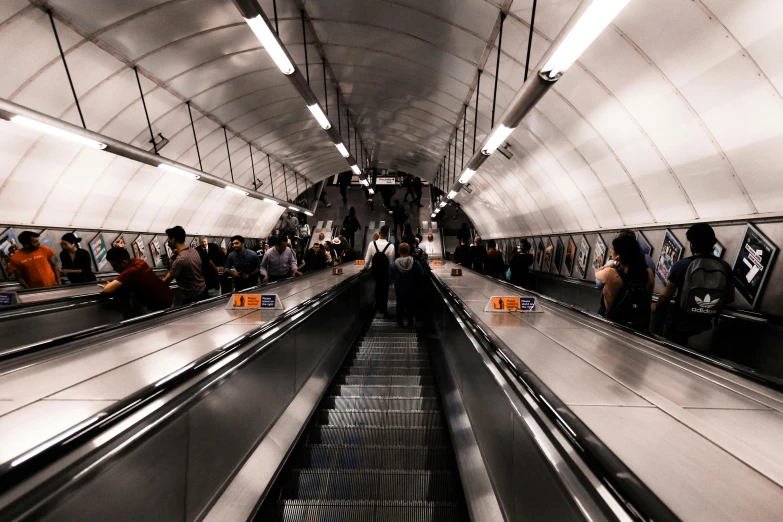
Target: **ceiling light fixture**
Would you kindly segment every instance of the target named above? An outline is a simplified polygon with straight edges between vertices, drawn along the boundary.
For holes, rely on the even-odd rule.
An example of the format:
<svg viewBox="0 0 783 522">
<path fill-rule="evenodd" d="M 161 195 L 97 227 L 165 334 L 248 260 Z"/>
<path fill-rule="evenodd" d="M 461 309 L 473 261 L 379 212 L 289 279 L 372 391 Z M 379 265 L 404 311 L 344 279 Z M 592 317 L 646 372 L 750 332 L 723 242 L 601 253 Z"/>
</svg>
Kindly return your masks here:
<svg viewBox="0 0 783 522">
<path fill-rule="evenodd" d="M 506 127 L 505 125 L 501 124 L 493 133 L 489 138 L 481 151 L 483 154 L 488 156 L 495 152 L 495 151 L 508 137 L 516 128 L 510 127 Z"/>
<path fill-rule="evenodd" d="M 540 73 L 543 78 L 550 81 L 558 79 L 579 57 L 598 36 L 631 0 L 594 0 L 545 64 Z"/>
<path fill-rule="evenodd" d="M 361 175 L 362 172 L 358 165 L 354 164 L 352 165 L 351 166 L 351 170 L 355 173 L 353 174 Z M 367 183 L 362 183 L 366 185 L 365 186 L 369 185 L 369 184 L 366 179 L 364 181 Z"/>
<path fill-rule="evenodd" d="M 10 121 L 23 126 L 40 131 L 44 133 L 63 138 L 72 141 L 100 150 L 106 149 L 107 145 L 97 141 L 69 132 L 63 129 L 46 124 L 23 116 L 16 115 L 10 118 Z"/>
<path fill-rule="evenodd" d="M 447 197 L 448 199 L 452 199 L 457 195 L 457 191 L 453 190 L 452 190 L 448 193 Z"/>
<path fill-rule="evenodd" d="M 184 170 L 167 164 L 161 164 L 157 167 L 168 172 L 172 172 L 184 177 L 198 180 L 200 176 Z"/>
<path fill-rule="evenodd" d="M 446 206 L 447 204 L 448 203 L 444 200 L 445 201 L 441 201 L 440 206 L 442 208 Z"/>
<path fill-rule="evenodd" d="M 315 104 L 307 106 L 310 111 L 323 129 L 327 130 L 331 128 L 331 124 L 328 118 L 324 113 L 318 104 Z"/>
<path fill-rule="evenodd" d="M 304 211 L 305 215 L 309 216 L 313 216 L 313 213 L 307 210 Z"/>
<path fill-rule="evenodd" d="M 344 158 L 349 158 L 350 154 L 343 143 L 336 143 L 335 145 L 338 150 Z"/>
<path fill-rule="evenodd" d="M 375 194 L 375 190 L 371 188 L 370 189 L 369 187 L 368 192 L 370 195 L 374 195 Z"/>
<path fill-rule="evenodd" d="M 251 19 L 245 18 L 245 20 L 278 67 L 285 75 L 291 75 L 296 69 L 289 59 L 287 54 L 278 41 L 277 37 L 272 31 L 267 22 L 260 14 Z"/>
<path fill-rule="evenodd" d="M 465 169 L 465 170 L 458 180 L 460 184 L 467 184 L 473 176 L 474 175 L 476 171 L 471 169 Z"/>
<path fill-rule="evenodd" d="M 264 202 L 276 205 L 278 205 L 278 202 L 272 199 L 268 198 L 264 198 L 263 200 Z M 226 188 L 228 188 L 227 186 Z"/>
<path fill-rule="evenodd" d="M 247 196 L 249 193 L 238 188 L 231 186 L 225 186 L 224 188 L 225 190 L 243 195 L 243 196 Z"/>
<path fill-rule="evenodd" d="M 301 210 L 297 207 L 292 206 L 288 206 L 288 209 L 295 211 L 299 212 L 297 211 Z"/>
</svg>

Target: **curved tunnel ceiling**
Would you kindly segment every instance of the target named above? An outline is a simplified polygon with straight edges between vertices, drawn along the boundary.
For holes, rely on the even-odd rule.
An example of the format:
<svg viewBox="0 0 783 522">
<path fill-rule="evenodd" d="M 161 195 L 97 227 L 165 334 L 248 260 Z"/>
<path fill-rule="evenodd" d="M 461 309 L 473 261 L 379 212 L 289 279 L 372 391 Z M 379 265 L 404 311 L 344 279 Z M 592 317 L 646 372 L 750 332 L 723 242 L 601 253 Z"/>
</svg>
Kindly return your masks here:
<svg viewBox="0 0 783 522">
<path fill-rule="evenodd" d="M 778 172 L 782 157 L 783 4 L 766 0 L 633 0 L 525 119 L 508 140 L 512 159 L 494 154 L 472 180 L 472 192 L 461 191 L 457 199 L 485 237 L 499 237 L 781 213 L 783 194 Z M 186 102 L 191 101 L 203 170 L 251 187 L 254 174 L 263 183 L 259 191 L 292 197 L 307 185 L 347 169 L 345 163 L 307 110 L 292 84 L 281 74 L 229 0 L 111 0 L 54 1 L 6 0 L 0 7 L 0 97 L 78 125 L 79 119 L 45 9 L 51 7 L 88 128 L 144 149 L 152 148 L 133 67 L 137 64 L 153 129 L 170 140 L 162 156 L 199 168 Z M 472 155 L 473 134 L 479 144 L 490 128 L 500 12 L 505 12 L 496 112 L 499 116 L 522 85 L 533 0 L 438 0 L 277 0 L 280 38 L 303 71 L 305 60 L 300 9 L 308 15 L 307 53 L 311 86 L 336 126 L 335 82 L 342 92 L 341 130 L 345 141 L 348 109 L 353 151 L 356 125 L 375 166 L 401 169 L 433 180 L 457 133 L 457 168 Z M 211 186 L 188 185 L 122 159 L 69 146 L 0 123 L 0 205 L 3 221 L 48 225 L 159 230 L 176 221 L 206 233 L 266 234 L 282 210 L 232 196 Z M 530 63 L 535 65 L 579 4 L 579 0 L 538 0 Z M 476 130 L 474 126 L 477 70 L 482 69 Z M 322 52 L 328 64 L 328 96 L 324 101 Z M 287 164 L 286 177 L 277 161 L 272 162 L 272 184 L 266 154 Z M 272 0 L 263 0 L 260 6 L 273 19 Z M 223 126 L 228 128 L 230 167 Z M 251 166 L 248 142 L 255 148 Z M 467 103 L 467 127 L 461 127 Z"/>
</svg>

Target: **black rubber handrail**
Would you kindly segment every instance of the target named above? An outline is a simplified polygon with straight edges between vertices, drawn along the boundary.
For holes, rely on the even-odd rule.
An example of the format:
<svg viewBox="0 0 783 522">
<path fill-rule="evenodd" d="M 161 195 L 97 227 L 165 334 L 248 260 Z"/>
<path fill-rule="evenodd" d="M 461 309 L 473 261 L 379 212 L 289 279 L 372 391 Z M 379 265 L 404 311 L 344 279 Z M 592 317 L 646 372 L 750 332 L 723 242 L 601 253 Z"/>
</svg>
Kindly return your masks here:
<svg viewBox="0 0 783 522">
<path fill-rule="evenodd" d="M 518 384 L 528 391 L 549 420 L 572 445 L 585 463 L 607 489 L 635 520 L 647 522 L 678 521 L 678 517 L 606 446 L 524 362 L 514 355 L 510 356 L 501 346 L 505 344 L 481 326 L 470 310 L 459 297 L 434 274 L 429 275 L 442 297 L 449 300 L 462 321 L 469 327 L 475 339 L 487 353 L 496 355 L 504 364 L 506 370 L 504 374 L 516 380 Z M 601 497 L 596 491 L 596 499 Z M 524 397 L 519 399 L 524 403 Z"/>
<path fill-rule="evenodd" d="M 121 321 L 92 327 L 69 334 L 5 350 L 0 353 L 0 362 L 6 361 L 61 346 L 76 341 L 90 338 L 126 327 L 140 324 L 170 315 L 177 314 L 194 309 L 194 308 L 228 299 L 233 293 L 228 293 L 186 305 L 146 314 Z M 235 293 L 245 293 L 267 288 L 272 285 L 278 285 L 296 278 L 289 277 L 284 279 L 248 288 Z M 303 277 L 330 269 L 326 268 L 306 273 Z"/>
<path fill-rule="evenodd" d="M 283 312 L 274 319 L 242 335 L 153 383 L 118 401 L 85 421 L 38 445 L 9 461 L 0 464 L 0 495 L 7 493 L 22 481 L 44 470 L 91 440 L 98 435 L 126 420 L 156 399 L 174 390 L 181 384 L 205 371 L 220 364 L 239 350 L 279 328 L 282 323 L 310 309 L 314 311 L 322 307 L 317 304 L 326 302 L 357 282 L 366 273 L 362 271 L 349 277 L 332 287 Z M 300 315 L 296 319 L 298 324 L 307 318 Z"/>
<path fill-rule="evenodd" d="M 761 373 L 752 368 L 737 364 L 730 361 L 710 356 L 680 345 L 645 334 L 626 326 L 609 320 L 595 313 L 591 312 L 572 304 L 563 302 L 538 292 L 514 285 L 509 282 L 472 271 L 471 272 L 495 283 L 508 287 L 518 292 L 528 293 L 548 302 L 567 309 L 578 314 L 585 316 L 602 324 L 639 337 L 657 345 L 685 355 L 738 376 L 752 381 L 779 392 L 783 392 L 783 379 L 778 378 Z"/>
</svg>

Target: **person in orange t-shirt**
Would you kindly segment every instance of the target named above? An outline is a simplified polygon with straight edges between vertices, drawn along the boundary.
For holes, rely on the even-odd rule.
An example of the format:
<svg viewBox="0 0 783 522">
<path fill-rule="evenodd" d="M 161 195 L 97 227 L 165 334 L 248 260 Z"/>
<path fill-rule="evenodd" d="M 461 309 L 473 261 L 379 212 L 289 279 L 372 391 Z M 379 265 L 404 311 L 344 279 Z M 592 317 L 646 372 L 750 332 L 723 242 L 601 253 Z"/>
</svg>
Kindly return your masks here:
<svg viewBox="0 0 783 522">
<path fill-rule="evenodd" d="M 51 248 L 40 244 L 39 234 L 31 231 L 25 231 L 18 236 L 23 248 L 15 252 L 10 258 L 8 264 L 9 271 L 14 274 L 23 288 L 38 288 L 55 286 L 61 284 L 60 274 L 56 262 L 56 254 Z"/>
</svg>

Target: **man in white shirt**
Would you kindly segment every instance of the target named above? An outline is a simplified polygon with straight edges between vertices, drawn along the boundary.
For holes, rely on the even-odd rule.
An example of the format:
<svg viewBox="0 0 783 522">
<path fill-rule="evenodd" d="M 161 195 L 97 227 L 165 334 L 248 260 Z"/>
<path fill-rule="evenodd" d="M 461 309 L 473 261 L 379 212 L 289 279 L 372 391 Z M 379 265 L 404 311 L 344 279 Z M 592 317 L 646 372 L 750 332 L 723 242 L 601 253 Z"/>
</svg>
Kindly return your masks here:
<svg viewBox="0 0 783 522">
<path fill-rule="evenodd" d="M 389 265 L 394 262 L 395 256 L 395 250 L 393 245 L 388 242 L 389 227 L 384 225 L 379 232 L 379 238 L 370 243 L 365 258 L 365 265 L 363 270 L 371 270 L 376 280 L 375 294 L 376 304 L 376 309 L 383 314 L 387 314 L 388 290 L 390 282 L 389 275 Z M 383 254 L 387 257 L 388 261 L 384 266 L 377 266 L 372 270 L 373 257 L 379 252 Z"/>
</svg>

